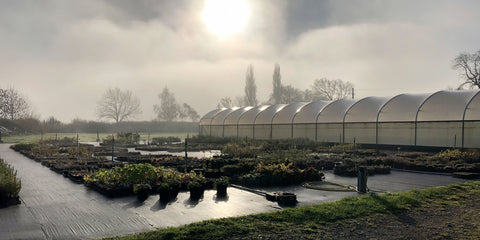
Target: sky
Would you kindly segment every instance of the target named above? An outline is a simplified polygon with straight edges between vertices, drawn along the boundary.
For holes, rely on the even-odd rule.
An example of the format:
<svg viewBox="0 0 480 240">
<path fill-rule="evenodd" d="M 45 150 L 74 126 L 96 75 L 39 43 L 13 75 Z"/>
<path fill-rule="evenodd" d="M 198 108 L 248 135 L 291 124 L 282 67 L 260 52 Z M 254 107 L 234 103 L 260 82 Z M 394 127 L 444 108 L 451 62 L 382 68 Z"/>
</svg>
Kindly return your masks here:
<svg viewBox="0 0 480 240">
<path fill-rule="evenodd" d="M 302 89 L 309 88 L 315 79 L 325 78 L 349 81 L 355 86 L 356 98 L 371 96 L 392 96 L 402 93 L 427 93 L 458 86 L 461 82 L 459 73 L 452 69 L 452 60 L 461 52 L 473 53 L 480 49 L 480 34 L 478 30 L 480 1 L 474 0 L 404 0 L 400 1 L 384 0 L 291 0 L 245 0 L 250 12 L 244 27 L 230 36 L 219 36 L 211 31 L 202 19 L 205 0 L 155 0 L 85 0 L 81 1 L 65 0 L 0 0 L 0 88 L 14 87 L 28 99 L 36 115 L 43 119 L 53 116 L 66 123 L 74 119 L 97 120 L 96 105 L 107 88 L 128 89 L 141 100 L 142 113 L 136 120 L 151 120 L 156 117 L 152 106 L 159 103 L 158 94 L 167 86 L 179 102 L 190 104 L 201 116 L 216 107 L 221 97 L 234 97 L 244 95 L 245 75 L 248 64 L 253 64 L 258 100 L 267 101 L 272 91 L 272 76 L 275 62 L 281 66 L 282 83 Z"/>
</svg>

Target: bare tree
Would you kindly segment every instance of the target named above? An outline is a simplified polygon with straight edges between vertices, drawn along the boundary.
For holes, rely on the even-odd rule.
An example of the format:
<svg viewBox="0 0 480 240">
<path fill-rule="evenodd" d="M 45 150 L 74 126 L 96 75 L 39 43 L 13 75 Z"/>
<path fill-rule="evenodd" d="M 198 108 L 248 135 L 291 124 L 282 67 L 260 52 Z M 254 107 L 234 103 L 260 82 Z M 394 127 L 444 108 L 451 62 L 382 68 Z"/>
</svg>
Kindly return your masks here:
<svg viewBox="0 0 480 240">
<path fill-rule="evenodd" d="M 129 90 L 123 91 L 118 88 L 111 88 L 106 90 L 102 98 L 97 104 L 97 116 L 102 119 L 109 119 L 113 120 L 117 123 L 130 119 L 134 118 L 141 113 L 140 102 L 138 98 L 134 96 Z"/>
<path fill-rule="evenodd" d="M 176 101 L 175 97 L 173 93 L 170 93 L 169 89 L 166 86 L 159 95 L 158 95 L 160 99 L 160 105 L 154 105 L 154 111 L 156 112 L 158 119 L 164 120 L 168 122 L 172 121 L 179 116 L 179 106 Z"/>
<path fill-rule="evenodd" d="M 281 103 L 282 99 L 282 90 L 283 88 L 281 82 L 280 66 L 279 64 L 275 64 L 274 68 L 273 79 L 273 90 L 271 98 L 271 102 L 274 104 L 278 104 Z"/>
<path fill-rule="evenodd" d="M 313 86 L 312 85 L 311 97 L 313 101 L 322 100 L 335 100 L 345 98 L 351 94 L 353 86 L 350 82 L 345 82 L 339 79 L 334 80 L 330 80 L 325 78 L 315 80 Z"/>
<path fill-rule="evenodd" d="M 12 120 L 15 120 L 23 118 L 27 118 L 29 115 L 30 107 L 26 99 L 14 88 L 11 87 L 7 89 L 0 89 L 0 117 Z"/>
<path fill-rule="evenodd" d="M 247 68 L 246 77 L 245 96 L 245 101 L 246 105 L 254 106 L 258 106 L 258 101 L 256 97 L 256 87 L 254 75 L 253 70 L 253 66 L 250 64 Z"/>
<path fill-rule="evenodd" d="M 229 108 L 233 107 L 233 103 L 230 97 L 223 97 L 223 99 L 222 97 L 217 105 L 217 108 Z"/>
<path fill-rule="evenodd" d="M 471 54 L 467 53 L 461 53 L 454 59 L 453 68 L 459 70 L 464 80 L 464 82 L 457 88 L 461 90 L 464 86 L 468 86 L 472 88 L 476 87 L 480 89 L 480 50 L 475 53 Z"/>
<path fill-rule="evenodd" d="M 191 122 L 196 122 L 200 117 L 196 111 L 189 105 L 186 103 L 184 103 L 183 106 L 183 108 L 188 117 L 193 121 Z"/>
</svg>

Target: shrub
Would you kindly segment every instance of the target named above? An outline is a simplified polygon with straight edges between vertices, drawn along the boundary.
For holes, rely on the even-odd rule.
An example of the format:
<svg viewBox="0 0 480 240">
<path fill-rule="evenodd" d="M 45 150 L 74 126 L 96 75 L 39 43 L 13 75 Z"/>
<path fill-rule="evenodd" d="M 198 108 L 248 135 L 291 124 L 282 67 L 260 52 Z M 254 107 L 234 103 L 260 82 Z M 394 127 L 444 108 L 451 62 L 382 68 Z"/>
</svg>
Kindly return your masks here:
<svg viewBox="0 0 480 240">
<path fill-rule="evenodd" d="M 122 183 L 127 185 L 132 184 L 152 184 L 157 180 L 158 176 L 157 169 L 149 164 L 129 164 L 122 167 L 115 167 L 109 170 L 103 169 L 100 170 L 96 173 L 94 175 L 85 177 L 85 181 L 87 185 L 93 182 L 97 181 L 102 183 L 107 184 L 113 185 Z"/>
<path fill-rule="evenodd" d="M 17 179 L 17 174 L 16 170 L 8 164 L 2 159 L 0 159 L 0 202 L 2 202 L 9 199 L 16 198 L 17 198 L 19 193 L 21 189 L 21 181 L 18 177 Z"/>
<path fill-rule="evenodd" d="M 224 186 L 228 186 L 229 182 L 229 178 L 225 176 L 223 176 L 215 180 L 214 184 L 214 188 L 217 189 L 217 187 Z"/>
<path fill-rule="evenodd" d="M 173 142 L 181 142 L 181 139 L 178 137 L 169 136 L 167 137 L 160 137 L 152 138 L 151 144 L 155 145 L 159 145 L 170 144 Z"/>
<path fill-rule="evenodd" d="M 147 192 L 152 190 L 152 188 L 150 184 L 134 184 L 133 187 L 133 191 L 135 194 L 139 194 L 141 191 L 145 191 Z"/>
</svg>

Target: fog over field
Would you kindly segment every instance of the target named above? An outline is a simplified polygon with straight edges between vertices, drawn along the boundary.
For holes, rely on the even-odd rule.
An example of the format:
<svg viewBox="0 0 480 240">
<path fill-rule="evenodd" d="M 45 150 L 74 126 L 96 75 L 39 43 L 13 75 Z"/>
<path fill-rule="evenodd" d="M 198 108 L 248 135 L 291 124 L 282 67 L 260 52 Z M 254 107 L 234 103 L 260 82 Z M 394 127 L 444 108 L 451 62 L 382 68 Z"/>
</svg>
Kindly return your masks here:
<svg viewBox="0 0 480 240">
<path fill-rule="evenodd" d="M 229 96 L 233 98 L 244 94 L 246 68 L 249 64 L 253 64 L 259 102 L 267 101 L 272 91 L 272 75 L 275 62 L 281 66 L 282 83 L 301 89 L 309 88 L 315 80 L 323 77 L 351 82 L 355 87 L 356 98 L 374 95 L 389 96 L 404 92 L 414 93 L 431 92 L 458 86 L 461 82 L 458 71 L 452 70 L 452 60 L 461 52 L 474 52 L 480 49 L 480 34 L 478 30 L 480 1 L 474 0 L 446 1 L 439 0 L 409 1 L 330 1 L 308 0 L 297 1 L 275 0 L 262 1 L 246 0 L 249 14 L 243 27 L 232 34 L 219 36 L 210 29 L 202 16 L 206 4 L 200 0 L 154 1 L 100 0 L 76 1 L 54 0 L 37 1 L 13 0 L 0 2 L 0 88 L 14 87 L 29 100 L 35 112 L 44 119 L 52 115 L 64 122 L 77 118 L 97 120 L 95 109 L 97 102 L 107 88 L 128 89 L 141 100 L 142 113 L 136 120 L 150 120 L 156 117 L 152 106 L 159 103 L 158 95 L 166 85 L 179 102 L 189 104 L 201 115 L 215 108 L 222 97 Z"/>
</svg>

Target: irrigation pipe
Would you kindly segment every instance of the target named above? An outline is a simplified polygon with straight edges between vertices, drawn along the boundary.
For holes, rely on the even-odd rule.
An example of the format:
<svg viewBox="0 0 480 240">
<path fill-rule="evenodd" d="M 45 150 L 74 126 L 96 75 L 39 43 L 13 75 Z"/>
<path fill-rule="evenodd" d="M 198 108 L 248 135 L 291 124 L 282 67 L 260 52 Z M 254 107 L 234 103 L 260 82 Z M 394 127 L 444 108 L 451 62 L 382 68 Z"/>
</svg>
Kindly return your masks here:
<svg viewBox="0 0 480 240">
<path fill-rule="evenodd" d="M 310 189 L 326 191 L 337 191 L 346 192 L 353 191 L 357 191 L 355 187 L 348 185 L 344 184 L 336 183 L 325 181 L 319 181 L 317 182 L 306 182 L 301 185 L 304 187 Z M 325 184 L 337 186 L 339 187 L 321 187 L 316 185 L 323 185 L 321 184 Z"/>
</svg>

